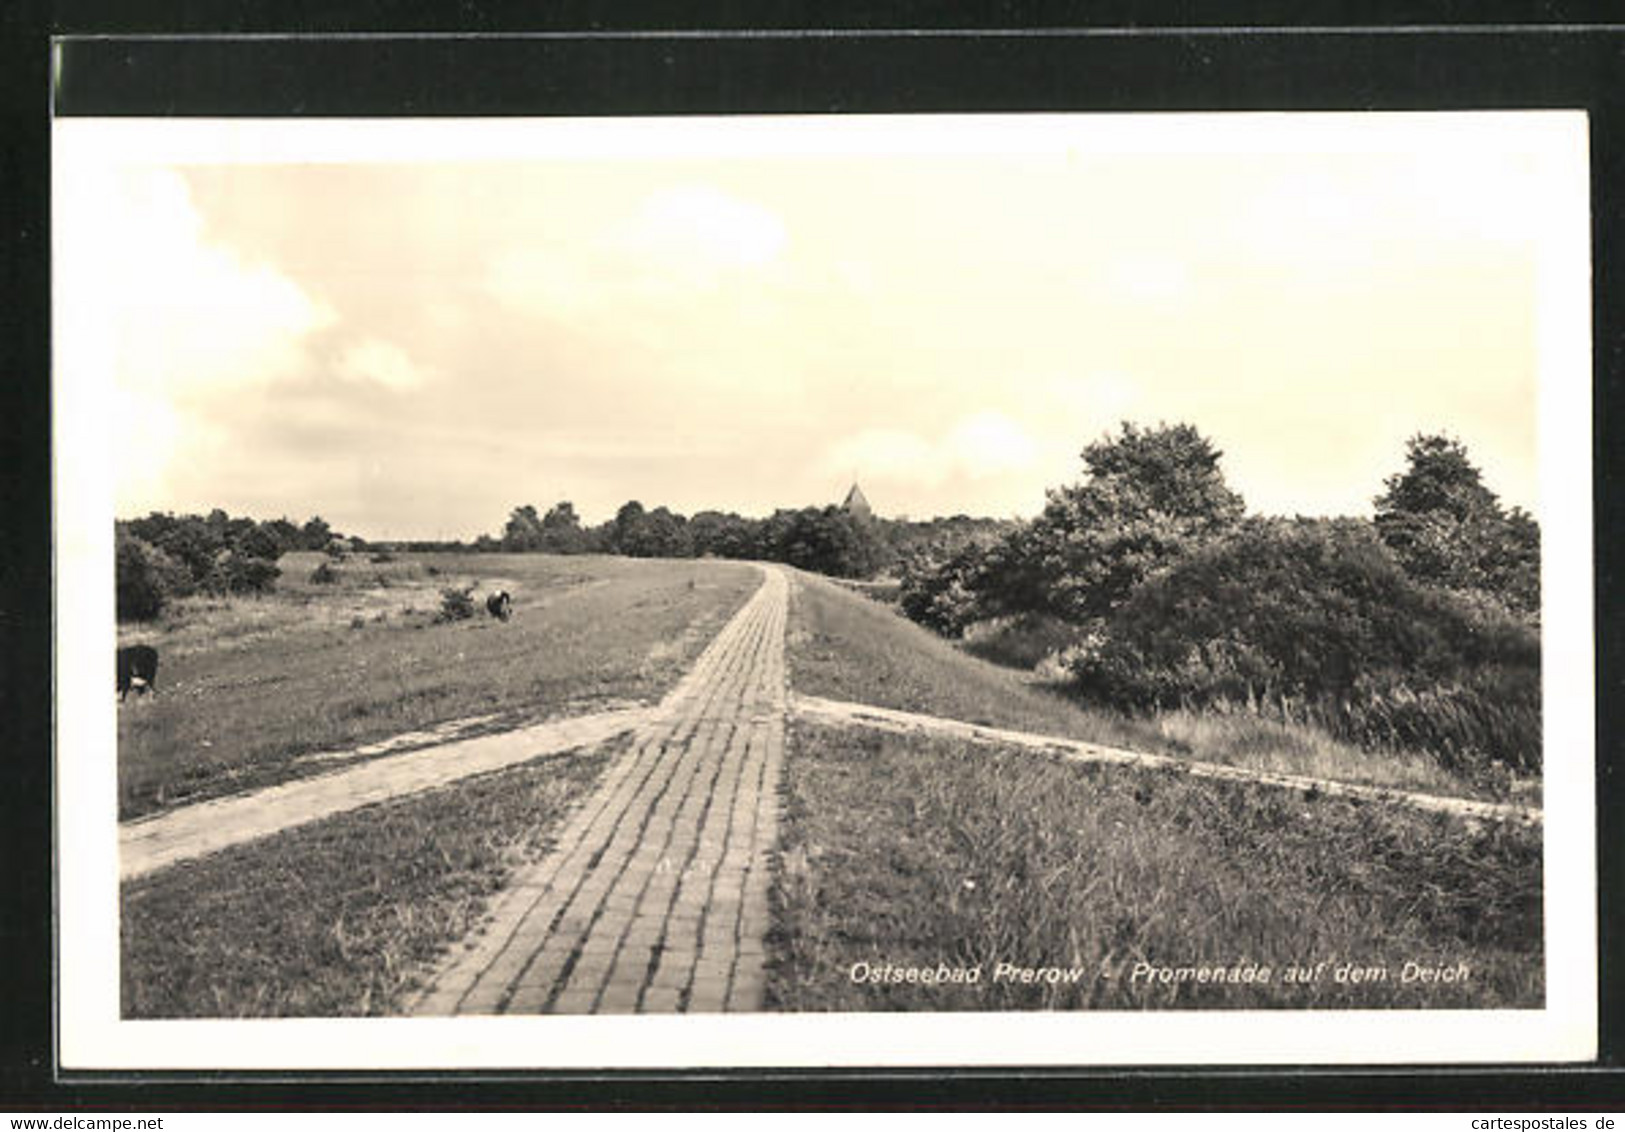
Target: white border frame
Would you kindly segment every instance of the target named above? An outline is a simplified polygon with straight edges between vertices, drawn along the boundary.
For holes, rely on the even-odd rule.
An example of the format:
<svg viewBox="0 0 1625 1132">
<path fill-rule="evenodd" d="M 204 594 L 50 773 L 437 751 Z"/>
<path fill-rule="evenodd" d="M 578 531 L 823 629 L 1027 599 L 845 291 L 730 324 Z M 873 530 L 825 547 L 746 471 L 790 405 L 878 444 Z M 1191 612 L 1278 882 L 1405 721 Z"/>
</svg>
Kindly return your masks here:
<svg viewBox="0 0 1625 1132">
<path fill-rule="evenodd" d="M 499 120 L 57 120 L 53 136 L 54 262 L 72 262 L 70 217 L 79 187 L 126 164 L 490 160 L 763 154 L 960 153 L 1015 154 L 1053 145 L 1055 129 L 1085 129 L 1093 152 L 1318 152 L 1334 134 L 1342 153 L 1408 136 L 1425 145 L 1430 121 L 1448 115 L 1454 129 L 1526 147 L 1549 168 L 1567 205 L 1552 215 L 1539 269 L 1538 328 L 1546 778 L 1544 849 L 1547 1006 L 1530 1011 L 1443 1011 L 881 1014 L 204 1021 L 128 1021 L 118 1018 L 116 709 L 103 680 L 113 642 L 111 425 L 105 409 L 113 347 L 72 300 L 95 281 L 54 276 L 54 484 L 56 592 L 75 596 L 56 605 L 56 830 L 59 1065 L 65 1070 L 548 1069 L 885 1066 L 1415 1064 L 1591 1060 L 1596 1055 L 1597 993 L 1592 602 L 1590 259 L 1588 123 L 1582 110 L 1451 113 L 1068 114 Z"/>
</svg>

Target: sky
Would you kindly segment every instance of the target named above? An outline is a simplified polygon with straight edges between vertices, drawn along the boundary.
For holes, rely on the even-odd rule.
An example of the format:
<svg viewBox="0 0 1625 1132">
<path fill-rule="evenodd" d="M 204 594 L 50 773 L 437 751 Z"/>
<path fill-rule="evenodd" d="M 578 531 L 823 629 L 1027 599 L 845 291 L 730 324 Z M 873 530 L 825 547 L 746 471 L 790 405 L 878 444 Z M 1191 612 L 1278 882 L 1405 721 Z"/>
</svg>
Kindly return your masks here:
<svg viewBox="0 0 1625 1132">
<path fill-rule="evenodd" d="M 839 501 L 855 479 L 879 514 L 1032 516 L 1049 489 L 1080 478 L 1080 450 L 1126 421 L 1192 423 L 1221 448 L 1226 479 L 1258 513 L 1365 514 L 1415 432 L 1446 431 L 1461 439 L 1503 501 L 1536 510 L 1543 306 L 1554 224 L 1586 222 L 1569 211 L 1573 122 L 1551 115 L 1289 115 L 1130 120 L 1048 114 L 1017 118 L 489 122 L 453 135 L 441 124 L 215 123 L 186 145 L 165 145 L 185 124 L 64 122 L 57 125 L 57 340 L 105 340 L 95 377 L 109 386 L 119 517 L 163 510 L 322 518 L 367 538 L 469 538 L 498 531 L 514 506 L 570 500 L 588 523 L 607 519 L 622 502 L 747 513 Z"/>
</svg>

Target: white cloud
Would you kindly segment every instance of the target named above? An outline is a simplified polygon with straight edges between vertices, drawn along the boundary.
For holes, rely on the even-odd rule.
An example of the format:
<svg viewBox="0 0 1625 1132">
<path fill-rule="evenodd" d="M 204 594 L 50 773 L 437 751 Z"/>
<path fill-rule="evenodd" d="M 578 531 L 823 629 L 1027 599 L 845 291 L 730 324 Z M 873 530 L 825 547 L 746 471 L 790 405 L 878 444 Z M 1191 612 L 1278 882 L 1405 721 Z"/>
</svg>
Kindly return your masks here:
<svg viewBox="0 0 1625 1132">
<path fill-rule="evenodd" d="M 1186 263 L 1174 257 L 1151 254 L 1132 254 L 1111 265 L 1107 272 L 1108 286 L 1116 293 L 1144 301 L 1166 300 L 1179 297 L 1188 291 L 1190 286 L 1190 274 Z"/>
<path fill-rule="evenodd" d="M 497 253 L 489 263 L 485 278 L 486 290 L 503 305 L 522 311 L 537 310 L 562 318 L 574 317 L 599 304 L 607 290 L 596 265 L 591 270 L 579 256 L 574 264 L 564 251 L 551 248 L 512 248 Z"/>
<path fill-rule="evenodd" d="M 120 470 L 117 501 L 126 510 L 162 496 L 174 467 L 201 459 L 221 441 L 198 410 L 199 401 L 299 371 L 308 364 L 305 337 L 336 320 L 333 310 L 269 264 L 247 262 L 230 249 L 210 242 L 184 176 L 175 170 L 146 167 L 101 168 L 67 163 L 56 216 L 56 323 L 60 366 L 94 368 L 98 382 L 110 375 L 117 423 L 111 434 Z"/>
<path fill-rule="evenodd" d="M 161 396 L 216 389 L 268 380 L 303 365 L 302 338 L 336 320 L 335 312 L 270 265 L 245 262 L 229 249 L 208 243 L 184 178 L 174 170 L 138 170 L 109 182 L 102 220 L 108 227 L 101 266 L 109 275 L 103 294 L 113 307 L 104 313 L 118 329 L 118 380 L 122 387 Z"/>
<path fill-rule="evenodd" d="M 1023 429 L 1001 413 L 989 411 L 966 416 L 933 441 L 911 431 L 891 429 L 869 429 L 843 437 L 829 447 L 819 465 L 825 474 L 838 477 L 853 476 L 859 480 L 933 488 L 951 479 L 981 480 L 1027 469 L 1037 460 L 1037 446 Z"/>
<path fill-rule="evenodd" d="M 1048 399 L 1054 406 L 1054 422 L 1069 432 L 1109 429 L 1135 411 L 1141 397 L 1139 384 L 1120 372 L 1103 370 L 1084 376 L 1060 376 L 1030 383 L 1036 394 Z"/>
<path fill-rule="evenodd" d="M 937 487 L 946 476 L 947 466 L 939 449 L 915 433 L 892 429 L 869 429 L 841 438 L 830 446 L 820 464 L 827 474 L 879 481 Z"/>
<path fill-rule="evenodd" d="M 417 365 L 405 351 L 393 343 L 377 338 L 370 337 L 348 347 L 339 357 L 335 367 L 336 374 L 345 381 L 376 384 L 395 391 L 403 391 L 418 388 L 428 380 L 429 372 Z"/>
<path fill-rule="evenodd" d="M 647 257 L 664 268 L 684 274 L 708 274 L 719 269 L 758 267 L 778 257 L 787 241 L 784 225 L 774 213 L 756 204 L 704 185 L 680 185 L 657 191 L 645 199 L 636 215 L 616 235 L 613 242 L 631 255 Z"/>
<path fill-rule="evenodd" d="M 486 289 L 507 306 L 573 319 L 608 310 L 623 316 L 630 304 L 655 302 L 663 305 L 675 298 L 696 296 L 731 284 L 748 286 L 758 274 L 778 260 L 788 241 L 784 223 L 771 210 L 709 187 L 686 185 L 661 189 L 647 196 L 632 214 L 591 234 L 573 234 L 569 239 L 501 250 L 487 263 Z"/>
<path fill-rule="evenodd" d="M 1023 470 L 1031 466 L 1036 458 L 1036 447 L 1032 439 L 1017 425 L 1003 414 L 989 411 L 964 418 L 949 432 L 944 444 L 951 465 L 970 478 L 977 479 Z"/>
</svg>

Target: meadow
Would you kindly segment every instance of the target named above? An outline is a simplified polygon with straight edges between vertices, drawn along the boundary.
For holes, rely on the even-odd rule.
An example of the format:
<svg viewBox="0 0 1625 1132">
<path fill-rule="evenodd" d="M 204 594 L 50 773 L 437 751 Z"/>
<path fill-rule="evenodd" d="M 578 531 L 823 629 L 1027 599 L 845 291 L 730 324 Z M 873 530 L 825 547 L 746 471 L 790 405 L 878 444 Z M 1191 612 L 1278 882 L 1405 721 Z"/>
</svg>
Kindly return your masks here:
<svg viewBox="0 0 1625 1132">
<path fill-rule="evenodd" d="M 300 756 L 346 749 L 451 720 L 472 719 L 493 730 L 659 698 L 759 584 L 758 571 L 744 564 L 531 555 L 409 555 L 378 563 L 361 554 L 333 564 L 334 582 L 311 581 L 322 555 L 290 553 L 282 557 L 278 589 L 261 597 L 190 597 L 175 602 L 157 623 L 121 629 L 120 643 L 151 642 L 162 654 L 156 695 L 130 697 L 119 712 L 119 813 L 122 821 L 184 802 L 263 786 L 334 765 Z M 500 587 L 513 595 L 513 619 L 504 623 L 488 617 L 482 606 L 467 620 L 440 621 L 443 589 L 473 586 L 476 599 Z"/>
</svg>

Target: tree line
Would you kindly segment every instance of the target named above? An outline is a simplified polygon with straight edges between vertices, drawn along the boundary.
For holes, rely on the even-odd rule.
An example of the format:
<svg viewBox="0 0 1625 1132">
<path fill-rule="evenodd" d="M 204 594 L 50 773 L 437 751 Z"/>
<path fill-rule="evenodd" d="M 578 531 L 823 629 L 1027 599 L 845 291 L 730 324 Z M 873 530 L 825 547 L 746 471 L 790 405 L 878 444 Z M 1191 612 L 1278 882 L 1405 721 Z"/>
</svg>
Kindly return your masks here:
<svg viewBox="0 0 1625 1132">
<path fill-rule="evenodd" d="M 116 609 L 119 620 L 148 620 L 158 616 L 169 599 L 196 593 L 225 594 L 261 594 L 273 588 L 282 571 L 276 561 L 289 550 L 328 550 L 343 538 L 317 515 L 298 526 L 285 517 L 267 522 L 229 515 L 217 507 L 206 516 L 154 512 L 142 518 L 115 522 Z"/>
<path fill-rule="evenodd" d="M 168 600 L 196 593 L 258 595 L 273 589 L 282 572 L 276 561 L 287 551 L 326 551 L 338 557 L 349 549 L 379 552 L 610 554 L 634 557 L 767 559 L 838 577 L 867 577 L 923 546 L 956 545 L 1012 525 L 963 515 L 920 521 L 854 515 L 837 506 L 780 509 L 762 519 L 709 509 L 687 517 L 662 505 L 649 510 L 635 499 L 620 507 L 613 518 L 599 525 L 584 525 L 571 502 L 561 501 L 542 513 L 529 504 L 514 508 L 501 532 L 466 542 L 455 540 L 370 541 L 342 535 L 317 515 L 299 526 L 285 517 L 263 523 L 216 509 L 207 515 L 160 513 L 115 522 L 118 617 L 122 620 L 148 620 L 158 617 Z M 335 572 L 318 566 L 314 581 L 333 581 Z"/>
<path fill-rule="evenodd" d="M 622 505 L 610 521 L 584 527 L 570 501 L 558 502 L 542 515 L 533 504 L 514 508 L 500 536 L 484 536 L 473 545 L 475 550 L 564 554 L 614 554 L 632 557 L 692 558 L 705 557 L 775 561 L 836 577 L 863 578 L 888 568 L 925 546 L 957 545 L 1007 529 L 1014 524 L 962 515 L 919 521 L 853 514 L 836 505 L 777 510 L 767 517 L 755 518 L 709 509 L 687 516 L 660 505 L 651 509 L 635 499 Z"/>
</svg>

